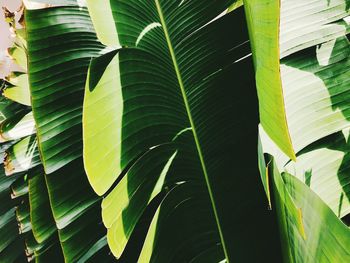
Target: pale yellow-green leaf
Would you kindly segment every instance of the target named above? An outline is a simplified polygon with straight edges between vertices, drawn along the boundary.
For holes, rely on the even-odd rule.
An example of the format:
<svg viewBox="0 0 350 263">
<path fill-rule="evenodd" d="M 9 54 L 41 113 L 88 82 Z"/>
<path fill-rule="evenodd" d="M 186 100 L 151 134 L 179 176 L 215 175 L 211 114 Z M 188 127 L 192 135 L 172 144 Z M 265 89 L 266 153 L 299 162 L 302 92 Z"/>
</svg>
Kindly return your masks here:
<svg viewBox="0 0 350 263">
<path fill-rule="evenodd" d="M 108 46 L 116 47 L 120 46 L 118 38 L 117 30 L 115 25 L 109 0 L 102 0 L 98 1 L 94 0 L 88 0 L 86 1 L 90 16 L 94 25 L 95 30 L 98 37 L 101 42 L 102 43 Z"/>
<path fill-rule="evenodd" d="M 279 34 L 280 4 L 280 0 L 246 0 L 244 1 L 254 61 L 256 72 L 256 78 L 260 109 L 260 119 L 262 125 L 271 138 L 281 149 L 284 153 L 288 155 L 291 159 L 295 159 L 295 154 L 289 132 L 286 116 L 282 84 L 279 68 L 280 63 L 279 48 Z"/>
<path fill-rule="evenodd" d="M 121 172 L 120 162 L 121 146 L 121 135 L 123 104 L 119 72 L 119 55 L 117 54 L 109 64 L 93 91 L 89 90 L 89 76 L 94 73 L 89 71 L 86 84 L 83 111 L 83 136 L 84 148 L 83 152 L 84 160 L 84 164 L 90 183 L 97 194 L 102 195 L 112 184 Z"/>
</svg>

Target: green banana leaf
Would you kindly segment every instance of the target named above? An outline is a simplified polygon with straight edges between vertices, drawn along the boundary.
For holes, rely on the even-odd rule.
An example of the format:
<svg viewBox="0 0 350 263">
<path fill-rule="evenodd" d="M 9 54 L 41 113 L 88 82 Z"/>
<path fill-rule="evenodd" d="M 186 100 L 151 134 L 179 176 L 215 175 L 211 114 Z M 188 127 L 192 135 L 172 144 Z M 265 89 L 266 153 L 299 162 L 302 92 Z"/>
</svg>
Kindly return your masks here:
<svg viewBox="0 0 350 263">
<path fill-rule="evenodd" d="M 30 105 L 30 98 L 28 82 L 28 76 L 24 73 L 17 73 L 12 73 L 5 83 L 4 92 L 0 98 L 2 115 L 1 124 L 1 142 L 6 142 L 1 144 L 0 150 L 1 158 L 1 162 L 4 161 L 0 168 L 1 178 L 0 182 L 1 195 L 0 193 L 1 207 L 0 211 L 1 217 L 1 225 L 0 230 L 2 238 L 1 243 L 0 262 L 47 262 L 48 259 L 59 262 L 63 261 L 62 251 L 58 237 L 57 231 L 49 203 L 47 201 L 46 206 L 36 207 L 37 203 L 33 199 L 33 193 L 39 193 L 44 194 L 48 200 L 48 195 L 39 183 L 40 188 L 35 187 L 38 178 L 36 171 L 38 166 L 41 168 L 35 133 L 34 120 L 30 107 L 20 105 L 17 102 Z M 22 64 L 22 69 L 27 64 L 26 51 L 26 44 L 22 34 L 22 30 L 17 30 L 14 46 L 9 51 L 17 63 Z M 33 230 L 40 231 L 42 224 L 51 226 L 51 236 L 45 236 L 45 239 L 35 237 Z M 40 222 L 33 220 L 33 210 L 35 210 L 35 216 L 44 214 L 52 220 Z M 16 92 L 9 93 L 6 92 L 16 90 Z M 7 101 L 6 97 L 12 99 Z M 41 174 L 42 179 L 45 174 Z M 18 85 L 15 87 L 10 85 Z"/>
<path fill-rule="evenodd" d="M 71 6 L 67 7 L 56 7 L 37 10 L 26 10 L 26 22 L 28 54 L 29 76 L 33 114 L 36 125 L 38 142 L 42 162 L 45 172 L 45 178 L 51 207 L 58 231 L 65 261 L 70 262 L 84 262 L 97 258 L 107 262 L 114 259 L 108 253 L 104 228 L 100 223 L 102 219 L 99 210 L 100 198 L 95 195 L 87 181 L 82 160 L 82 145 L 81 122 L 83 95 L 88 66 L 91 58 L 96 56 L 103 50 L 104 46 L 98 42 L 86 9 L 78 6 Z M 46 230 L 41 227 L 41 232 Z M 48 226 L 43 223 L 42 227 Z"/>
<path fill-rule="evenodd" d="M 25 215 L 28 215 L 25 210 L 21 212 L 18 207 L 22 204 L 27 196 L 28 191 L 27 178 L 25 173 L 17 173 L 13 174 L 13 171 L 6 175 L 5 170 L 4 160 L 6 155 L 5 152 L 10 149 L 10 153 L 16 148 L 13 144 L 17 141 L 11 142 L 12 139 L 19 139 L 26 135 L 26 131 L 22 137 L 20 130 L 26 125 L 21 125 L 21 119 L 24 119 L 29 110 L 29 108 L 12 101 L 0 95 L 0 114 L 1 132 L 0 157 L 0 216 L 0 262 L 8 263 L 17 262 L 28 262 L 29 259 L 25 252 L 25 238 L 22 232 L 30 230 L 30 222 Z M 18 218 L 27 219 L 26 223 L 19 223 Z M 9 83 L 3 82 L 5 86 Z"/>
<path fill-rule="evenodd" d="M 347 142 L 347 131 L 350 126 L 348 105 L 350 73 L 350 43 L 348 37 L 350 27 L 348 22 L 350 1 L 346 0 L 324 1 L 296 1 L 288 0 L 278 1 L 270 0 L 262 1 L 246 0 L 245 5 L 255 61 L 260 108 L 260 115 L 263 128 L 261 134 L 263 151 L 268 152 L 275 157 L 279 169 L 294 175 L 316 192 L 338 217 L 343 218 L 350 212 L 348 195 L 347 156 L 348 149 Z M 296 158 L 285 149 L 286 142 L 291 139 Z M 265 136 L 264 131 L 279 146 L 280 150 Z M 280 105 L 274 105 L 276 98 L 281 98 L 284 102 Z M 285 127 L 282 122 L 286 124 L 288 135 L 286 137 Z M 277 116 L 284 111 L 283 118 Z M 276 82 L 273 78 L 277 78 L 281 81 Z M 284 152 L 288 157 L 284 156 L 280 151 Z M 275 93 L 282 95 L 276 97 Z M 272 48 L 268 46 L 274 43 Z M 264 72 L 264 68 L 269 72 Z"/>
<path fill-rule="evenodd" d="M 85 243 L 75 240 L 76 244 L 73 250 L 71 245 L 68 240 L 73 236 L 81 233 L 76 229 L 68 231 L 65 228 L 59 238 L 66 237 L 64 241 L 59 240 L 56 224 L 52 215 L 50 202 L 45 181 L 45 175 L 40 162 L 34 126 L 34 121 L 32 112 L 26 113 L 31 109 L 27 107 L 8 107 L 18 103 L 8 103 L 4 100 L 3 114 L 5 119 L 2 123 L 2 137 L 3 141 L 8 141 L 20 139 L 7 149 L 7 153 L 5 161 L 6 173 L 16 179 L 9 187 L 12 192 L 7 196 L 18 199 L 23 198 L 26 200 L 25 206 L 21 205 L 16 209 L 17 215 L 17 220 L 13 217 L 16 227 L 19 220 L 21 233 L 19 238 L 23 243 L 17 242 L 21 247 L 16 249 L 26 253 L 27 260 L 39 262 L 47 262 L 47 260 L 58 262 L 64 261 L 60 242 L 65 251 L 71 249 L 71 255 L 82 254 L 85 258 L 84 263 L 96 254 L 96 250 L 103 251 L 108 257 L 108 252 L 100 247 L 94 250 L 90 248 L 91 244 L 97 236 L 100 238 L 102 229 L 94 220 L 94 229 L 101 229 L 100 231 L 95 231 L 95 235 L 90 235 L 89 238 L 85 238 Z M 17 253 L 9 245 L 9 249 L 5 248 L 4 257 L 11 262 Z M 13 88 L 9 85 L 17 84 L 14 80 L 8 79 L 7 85 L 3 95 L 7 96 L 6 91 Z M 23 85 L 18 85 L 18 95 L 27 85 L 27 79 L 23 79 L 24 81 Z M 31 100 L 29 94 L 23 93 L 22 98 L 27 101 Z M 57 207 L 58 202 L 65 199 L 54 200 Z M 21 62 L 26 61 L 26 58 L 20 58 Z M 18 97 L 10 97 L 15 101 Z M 90 255 L 83 255 L 87 251 Z M 21 76 L 27 76 L 24 72 Z M 19 236 L 13 233 L 13 237 Z M 89 217 L 96 219 L 89 214 Z"/>
<path fill-rule="evenodd" d="M 33 236 L 38 244 L 42 244 L 42 248 L 36 251 L 35 254 L 36 262 L 46 262 L 49 260 L 56 262 L 62 262 L 64 260 L 56 226 L 51 210 L 49 198 L 45 181 L 45 176 L 42 165 L 40 165 L 28 171 L 28 180 L 30 211 L 30 217 Z"/>
<path fill-rule="evenodd" d="M 17 222 L 15 216 L 15 207 L 16 203 L 11 197 L 11 185 L 19 176 L 6 176 L 5 173 L 3 164 L 1 162 L 0 167 L 0 200 L 1 204 L 0 209 L 0 259 L 1 262 L 25 262 L 26 258 L 25 253 L 23 248 L 24 246 L 23 238 L 19 234 Z"/>
<path fill-rule="evenodd" d="M 269 169 L 272 182 L 271 185 L 274 195 L 276 213 L 278 214 L 280 227 L 283 239 L 285 262 L 348 262 L 350 259 L 349 245 L 350 247 L 350 231 L 348 227 L 340 221 L 330 208 L 314 193 L 303 182 L 299 181 L 296 177 L 286 173 L 281 176 L 272 160 Z"/>
<path fill-rule="evenodd" d="M 256 72 L 256 81 L 259 100 L 259 111 L 261 124 L 274 142 L 279 146 L 284 153 L 292 159 L 295 159 L 295 151 L 292 142 L 286 116 L 285 104 L 282 87 L 282 81 L 279 68 L 280 62 L 279 36 L 280 32 L 280 1 L 274 0 L 244 0 L 244 7 L 246 14 L 249 31 L 252 50 Z"/>
<path fill-rule="evenodd" d="M 138 222 L 142 221 L 143 215 L 156 206 L 150 221 L 145 220 L 149 227 L 143 246 L 140 250 L 139 262 L 188 262 L 245 261 L 254 262 L 263 258 L 277 263 L 281 260 L 279 252 L 269 253 L 269 244 L 279 244 L 278 237 L 258 173 L 257 156 L 256 152 L 258 115 L 252 67 L 244 14 L 242 7 L 227 14 L 227 9 L 234 1 L 217 1 L 188 1 L 103 1 L 97 9 L 92 1 L 88 1 L 88 7 L 98 35 L 104 43 L 123 47 L 111 52 L 106 52 L 99 58 L 91 61 L 85 92 L 83 117 L 84 163 L 90 183 L 97 193 L 105 196 L 102 204 L 104 225 L 108 228 L 107 238 L 114 256 L 123 258 Z M 108 22 L 112 13 L 118 39 L 106 39 L 107 35 L 101 24 L 106 11 Z M 243 171 L 238 167 L 248 161 L 254 165 Z M 254 223 L 259 218 L 259 226 Z"/>
<path fill-rule="evenodd" d="M 320 1 L 282 0 L 284 1 L 270 0 L 259 1 L 253 0 L 244 0 L 246 9 L 256 69 L 257 85 L 259 97 L 261 123 L 267 133 L 288 157 L 295 160 L 293 152 L 297 152 L 317 140 L 341 130 L 349 126 L 347 104 L 350 76 L 349 59 L 350 49 L 349 40 L 345 37 L 349 32 L 349 0 Z"/>
<path fill-rule="evenodd" d="M 33 233 L 36 240 L 41 243 L 51 237 L 55 234 L 57 235 L 57 231 L 54 219 L 51 210 L 49 196 L 47 190 L 45 179 L 45 175 L 42 166 L 37 166 L 29 171 L 28 176 L 29 177 L 28 184 L 29 190 L 30 212 Z"/>
<path fill-rule="evenodd" d="M 9 209 L 8 211 L 1 215 L 0 230 L 1 235 L 0 258 L 1 262 L 28 262 L 35 260 L 35 262 L 46 262 L 47 258 L 54 256 L 58 261 L 63 260 L 61 250 L 56 231 L 56 237 L 46 241 L 38 243 L 34 238 L 32 230 L 32 223 L 30 215 L 30 204 L 28 194 L 28 173 L 17 173 L 10 176 L 5 176 L 5 171 L 2 164 L 0 168 L 2 174 L 0 199 L 2 204 L 1 209 Z M 52 213 L 49 209 L 47 212 Z"/>
<path fill-rule="evenodd" d="M 349 115 L 347 104 L 349 80 L 349 0 L 320 1 L 306 0 L 245 0 L 245 18 L 241 1 L 167 0 L 141 1 L 131 0 L 87 1 L 88 12 L 83 1 L 67 0 L 62 1 L 34 0 L 58 7 L 26 12 L 28 43 L 21 43 L 28 51 L 29 72 L 2 81 L 1 88 L 4 96 L 16 102 L 0 97 L 0 112 L 2 151 L 6 151 L 5 173 L 0 166 L 0 262 L 21 262 L 25 260 L 40 262 L 107 262 L 116 260 L 110 255 L 107 242 L 114 256 L 122 262 L 282 262 L 282 256 L 285 262 L 349 262 L 350 230 L 336 217 L 345 218 L 349 211 L 347 164 Z M 288 158 L 262 135 L 263 143 L 258 142 L 258 101 L 255 93 L 253 68 L 245 19 L 248 25 L 255 66 L 262 126 Z M 261 154 L 271 149 L 278 153 L 278 166 L 291 174 L 280 175 L 273 160 L 267 168 Z M 9 51 L 19 64 L 26 64 L 20 48 Z M 276 229 L 278 218 L 281 238 Z"/>
<path fill-rule="evenodd" d="M 3 151 L 2 155 L 7 155 L 4 161 L 5 167 L 2 164 L 0 168 L 6 179 L 1 181 L 2 187 L 5 192 L 1 194 L 2 208 L 11 208 L 4 216 L 4 221 L 0 227 L 2 234 L 6 241 L 0 241 L 4 246 L 0 255 L 1 262 L 25 262 L 29 261 L 44 262 L 49 257 L 54 256 L 58 261 L 63 260 L 62 254 L 55 225 L 54 224 L 55 235 L 48 240 L 39 240 L 35 239 L 32 231 L 33 226 L 37 226 L 38 222 L 33 222 L 30 211 L 33 207 L 33 203 L 28 195 L 31 190 L 27 183 L 32 180 L 33 170 L 41 163 L 38 159 L 38 152 L 36 148 L 35 136 L 27 136 L 20 140 L 7 143 L 8 146 L 4 146 L 3 150 L 7 149 L 5 154 Z M 49 206 L 45 212 L 46 216 L 51 214 L 51 210 Z M 12 167 L 10 171 L 8 167 Z M 8 175 L 5 177 L 5 172 Z"/>
<path fill-rule="evenodd" d="M 16 218 L 20 233 L 23 236 L 25 245 L 25 251 L 28 261 L 42 262 L 46 262 L 47 258 L 54 257 L 54 260 L 58 262 L 63 261 L 62 250 L 59 243 L 58 238 L 57 232 L 48 240 L 39 241 L 35 238 L 32 227 L 33 227 L 31 213 L 31 208 L 32 204 L 30 201 L 30 197 L 28 193 L 29 188 L 27 186 L 27 191 L 26 195 L 21 197 L 20 203 L 16 207 Z M 28 185 L 28 179 L 22 182 Z M 51 214 L 51 210 L 44 212 Z"/>
</svg>

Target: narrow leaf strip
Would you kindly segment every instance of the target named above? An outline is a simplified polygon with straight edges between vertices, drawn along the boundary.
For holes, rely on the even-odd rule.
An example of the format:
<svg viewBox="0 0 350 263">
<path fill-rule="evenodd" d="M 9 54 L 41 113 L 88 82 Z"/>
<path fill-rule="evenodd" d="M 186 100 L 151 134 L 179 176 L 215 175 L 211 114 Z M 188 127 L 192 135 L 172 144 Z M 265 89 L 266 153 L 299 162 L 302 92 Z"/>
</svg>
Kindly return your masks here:
<svg viewBox="0 0 350 263">
<path fill-rule="evenodd" d="M 119 55 L 112 52 L 103 55 L 104 60 L 100 58 L 91 63 L 86 83 L 85 94 L 83 108 L 83 141 L 84 145 L 83 149 L 84 163 L 85 169 L 87 173 L 89 181 L 96 193 L 100 195 L 104 194 L 117 178 L 121 171 L 120 161 L 121 155 L 121 139 L 123 102 L 119 72 Z M 99 70 L 112 55 L 112 59 L 100 79 L 92 81 L 92 76 L 95 76 L 95 71 Z M 91 83 L 94 87 L 90 86 Z"/>
<path fill-rule="evenodd" d="M 280 0 L 245 0 L 245 8 L 254 60 L 256 72 L 256 78 L 259 101 L 260 115 L 261 123 L 265 130 L 271 138 L 281 149 L 285 153 L 292 159 L 296 158 L 289 132 L 286 116 L 281 78 L 279 70 L 280 65 L 279 48 L 279 32 L 280 4 Z"/>
</svg>

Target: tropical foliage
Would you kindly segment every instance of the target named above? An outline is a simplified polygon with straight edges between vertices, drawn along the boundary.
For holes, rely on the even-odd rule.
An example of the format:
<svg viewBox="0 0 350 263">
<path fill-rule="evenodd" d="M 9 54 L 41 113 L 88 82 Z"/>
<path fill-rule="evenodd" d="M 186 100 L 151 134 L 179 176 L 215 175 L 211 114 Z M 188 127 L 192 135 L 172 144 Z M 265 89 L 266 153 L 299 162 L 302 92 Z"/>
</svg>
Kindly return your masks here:
<svg viewBox="0 0 350 263">
<path fill-rule="evenodd" d="M 9 53 L 23 70 L 12 74 L 2 81 L 0 102 L 1 122 L 1 152 L 3 161 L 0 168 L 0 262 L 175 262 L 350 262 L 350 232 L 347 225 L 350 212 L 349 103 L 350 85 L 349 0 L 246 0 L 242 1 L 228 0 L 213 1 L 199 0 L 85 0 L 26 0 L 23 29 L 19 29 L 9 12 L 8 20 L 17 36 Z"/>
</svg>

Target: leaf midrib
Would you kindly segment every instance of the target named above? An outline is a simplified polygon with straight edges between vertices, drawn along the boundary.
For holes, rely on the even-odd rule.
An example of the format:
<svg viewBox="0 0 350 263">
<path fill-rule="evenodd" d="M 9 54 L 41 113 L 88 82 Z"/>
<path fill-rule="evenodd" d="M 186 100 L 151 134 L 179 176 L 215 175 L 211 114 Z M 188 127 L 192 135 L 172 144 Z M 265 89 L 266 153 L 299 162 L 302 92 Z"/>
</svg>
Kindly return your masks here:
<svg viewBox="0 0 350 263">
<path fill-rule="evenodd" d="M 223 249 L 227 263 L 229 263 L 228 253 L 227 252 L 221 227 L 213 195 L 211 188 L 207 171 L 203 155 L 194 123 L 189 104 L 182 78 L 178 65 L 174 50 L 172 44 L 165 21 L 162 9 L 159 0 L 155 0 L 155 2 L 162 27 L 166 40 L 174 67 L 181 92 L 184 102 L 186 110 L 192 130 L 197 150 L 202 168 L 203 172 L 206 182 L 210 198 L 218 229 Z"/>
</svg>

